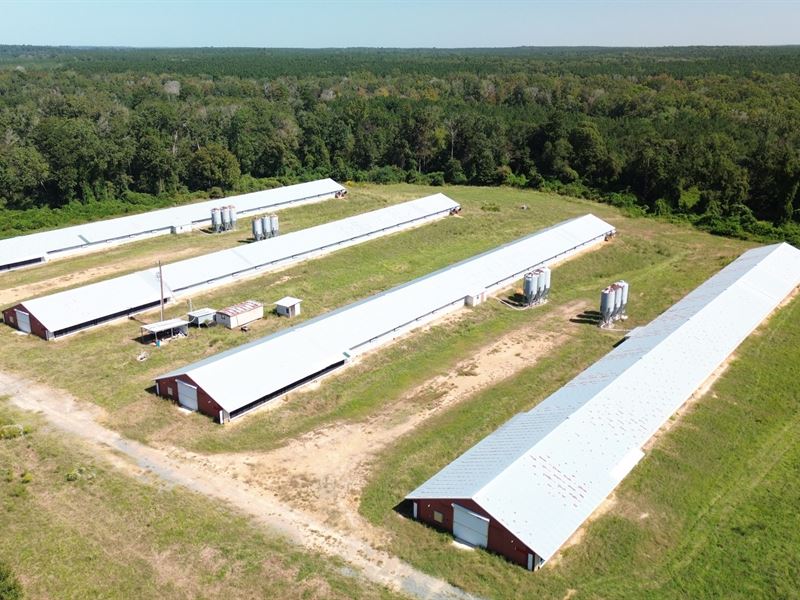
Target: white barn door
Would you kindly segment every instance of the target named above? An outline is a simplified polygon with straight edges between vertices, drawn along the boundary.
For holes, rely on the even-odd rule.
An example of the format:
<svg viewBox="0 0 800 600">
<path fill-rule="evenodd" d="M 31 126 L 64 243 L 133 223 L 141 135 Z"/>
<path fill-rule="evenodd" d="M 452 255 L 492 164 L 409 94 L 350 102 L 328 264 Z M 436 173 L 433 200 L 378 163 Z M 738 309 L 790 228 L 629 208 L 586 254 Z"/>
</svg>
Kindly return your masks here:
<svg viewBox="0 0 800 600">
<path fill-rule="evenodd" d="M 489 519 L 466 509 L 456 504 L 453 504 L 453 533 L 455 537 L 474 546 L 487 547 L 488 541 L 488 535 Z"/>
<path fill-rule="evenodd" d="M 177 381 L 178 395 L 178 399 L 181 406 L 191 410 L 198 410 L 197 393 L 197 388 L 180 380 Z"/>
<path fill-rule="evenodd" d="M 20 309 L 15 309 L 16 317 L 17 319 L 18 329 L 26 333 L 31 333 L 31 329 L 29 313 L 24 312 L 19 310 Z"/>
</svg>

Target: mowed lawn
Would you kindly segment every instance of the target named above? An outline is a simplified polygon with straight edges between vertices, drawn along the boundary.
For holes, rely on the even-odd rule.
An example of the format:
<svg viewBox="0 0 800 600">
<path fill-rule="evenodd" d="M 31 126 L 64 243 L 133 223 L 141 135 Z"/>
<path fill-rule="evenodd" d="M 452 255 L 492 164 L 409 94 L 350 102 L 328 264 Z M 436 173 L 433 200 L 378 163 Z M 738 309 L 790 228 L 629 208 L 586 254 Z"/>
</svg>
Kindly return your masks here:
<svg viewBox="0 0 800 600">
<path fill-rule="evenodd" d="M 292 324 L 272 315 L 255 324 L 249 334 L 217 328 L 190 332 L 190 337 L 157 349 L 137 343 L 138 323 L 131 321 L 97 328 L 51 343 L 0 327 L 0 357 L 3 367 L 68 391 L 107 410 L 106 423 L 135 439 L 180 445 L 201 451 L 232 451 L 271 448 L 294 436 L 331 420 L 362 418 L 431 377 L 442 373 L 493 339 L 544 318 L 567 302 L 582 302 L 586 308 L 595 308 L 599 289 L 622 276 L 632 283 L 632 325 L 646 322 L 744 250 L 748 244 L 700 233 L 687 227 L 625 217 L 609 206 L 559 196 L 502 188 L 379 186 L 354 186 L 346 203 L 355 205 L 389 203 L 442 191 L 463 204 L 463 215 L 369 242 L 278 272 L 193 297 L 194 306 L 222 306 L 251 298 L 269 303 L 287 294 L 305 299 L 303 319 L 326 312 L 563 220 L 591 212 L 609 220 L 619 229 L 618 239 L 555 269 L 551 304 L 546 308 L 523 312 L 511 311 L 495 301 L 464 312 L 456 321 L 412 335 L 363 359 L 358 365 L 331 378 L 317 390 L 292 393 L 288 402 L 278 410 L 258 412 L 229 427 L 219 427 L 202 415 L 183 416 L 171 404 L 151 394 L 154 376 Z M 588 337 L 599 355 L 619 338 L 583 325 L 580 335 Z M 183 302 L 168 308 L 167 317 L 185 314 L 187 304 Z M 144 349 L 150 354 L 145 362 L 135 360 Z M 155 321 L 157 313 L 144 317 Z"/>
<path fill-rule="evenodd" d="M 25 437 L 0 440 L 0 562 L 8 564 L 22 584 L 27 598 L 186 599 L 206 598 L 375 599 L 399 598 L 394 594 L 341 573 L 344 563 L 326 556 L 304 553 L 217 502 L 182 489 L 166 487 L 153 478 L 136 479 L 92 456 L 39 421 L 35 416 L 10 409 L 7 402 L 0 399 L 0 425 L 18 424 L 33 428 Z"/>
<path fill-rule="evenodd" d="M 485 597 L 500 598 L 797 598 L 800 590 L 800 369 L 800 298 L 796 298 L 739 348 L 732 363 L 713 388 L 657 439 L 654 447 L 616 491 L 609 511 L 589 524 L 581 542 L 566 549 L 556 561 L 533 574 L 484 551 L 467 552 L 453 548 L 452 537 L 399 516 L 392 508 L 409 492 L 519 410 L 530 409 L 580 369 L 605 353 L 590 336 L 557 352 L 511 380 L 467 401 L 421 428 L 385 453 L 370 479 L 360 510 L 370 521 L 392 531 L 391 550 L 421 569 Z"/>
</svg>

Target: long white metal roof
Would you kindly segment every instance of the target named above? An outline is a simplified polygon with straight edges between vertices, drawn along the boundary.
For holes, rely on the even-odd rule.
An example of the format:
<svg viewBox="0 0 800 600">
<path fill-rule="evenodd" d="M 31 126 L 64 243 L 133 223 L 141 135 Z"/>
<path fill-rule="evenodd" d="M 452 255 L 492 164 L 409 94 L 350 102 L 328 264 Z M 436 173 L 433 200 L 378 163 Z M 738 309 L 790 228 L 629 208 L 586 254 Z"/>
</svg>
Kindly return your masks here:
<svg viewBox="0 0 800 600">
<path fill-rule="evenodd" d="M 8 265 L 41 258 L 51 254 L 82 248 L 110 241 L 133 241 L 138 237 L 156 232 L 168 233 L 173 226 L 199 225 L 210 222 L 210 209 L 224 205 L 233 205 L 238 215 L 244 215 L 283 208 L 319 197 L 328 196 L 344 190 L 343 186 L 330 179 L 315 181 L 169 208 L 133 215 L 0 240 L 0 269 Z"/>
<path fill-rule="evenodd" d="M 163 266 L 164 293 L 167 300 L 193 291 L 200 287 L 209 288 L 252 273 L 267 271 L 283 264 L 403 229 L 428 220 L 448 215 L 459 204 L 442 194 L 430 196 L 380 209 L 265 240 L 180 261 Z M 26 309 L 50 331 L 54 333 L 159 301 L 160 293 L 157 269 L 148 269 L 136 273 L 22 302 Z"/>
<path fill-rule="evenodd" d="M 472 499 L 544 560 L 550 558 L 642 458 L 642 447 L 714 372 L 741 343 L 800 283 L 800 251 L 786 243 L 750 250 L 691 293 L 529 412 L 516 416 L 407 496 L 411 499 Z"/>
<path fill-rule="evenodd" d="M 158 378 L 184 374 L 190 377 L 229 413 L 244 407 L 291 384 L 361 351 L 364 346 L 397 330 L 412 327 L 427 316 L 455 305 L 463 306 L 465 297 L 507 285 L 533 267 L 554 263 L 588 246 L 601 242 L 607 234 L 614 231 L 614 227 L 590 214 L 557 225 L 377 295 L 264 338 L 194 363 Z"/>
</svg>

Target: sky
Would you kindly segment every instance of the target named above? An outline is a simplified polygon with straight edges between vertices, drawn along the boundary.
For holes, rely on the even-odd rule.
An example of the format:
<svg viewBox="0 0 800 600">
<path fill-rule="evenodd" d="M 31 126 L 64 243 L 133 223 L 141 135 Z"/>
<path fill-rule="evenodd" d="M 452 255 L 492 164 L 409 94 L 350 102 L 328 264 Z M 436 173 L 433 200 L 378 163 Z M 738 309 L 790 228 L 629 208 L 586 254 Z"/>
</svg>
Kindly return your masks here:
<svg viewBox="0 0 800 600">
<path fill-rule="evenodd" d="M 231 0 L 159 0 L 123 1 L 101 0 L 0 0 L 0 44 L 165 47 L 207 46 L 246 47 L 431 47 L 604 46 L 766 45 L 800 44 L 800 0 L 633 0 L 611 1 L 589 0 L 357 0 Z"/>
</svg>

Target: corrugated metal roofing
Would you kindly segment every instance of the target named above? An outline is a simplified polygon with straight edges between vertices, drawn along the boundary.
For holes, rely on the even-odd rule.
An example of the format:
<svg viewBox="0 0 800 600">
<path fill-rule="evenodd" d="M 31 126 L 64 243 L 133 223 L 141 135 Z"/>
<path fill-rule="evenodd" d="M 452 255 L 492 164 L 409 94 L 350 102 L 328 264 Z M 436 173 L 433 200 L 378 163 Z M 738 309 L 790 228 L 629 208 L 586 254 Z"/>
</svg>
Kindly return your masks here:
<svg viewBox="0 0 800 600">
<path fill-rule="evenodd" d="M 411 227 L 428 220 L 445 216 L 460 205 L 442 194 L 430 196 L 395 205 L 235 248 L 220 251 L 164 265 L 162 269 L 165 287 L 165 298 L 171 299 L 199 289 L 217 286 L 236 278 L 272 269 L 342 247 Z M 157 268 L 143 271 L 43 297 L 23 302 L 26 308 L 50 331 L 55 333 L 160 300 Z"/>
<path fill-rule="evenodd" d="M 407 496 L 411 499 L 472 499 L 543 559 L 550 558 L 607 496 L 643 456 L 642 447 L 672 415 L 701 386 L 751 332 L 800 284 L 800 251 L 785 243 L 748 251 L 618 347 L 530 411 L 516 416 Z"/>
<path fill-rule="evenodd" d="M 601 242 L 607 234 L 614 231 L 614 227 L 591 214 L 559 224 L 390 290 L 264 338 L 194 363 L 163 376 L 188 375 L 228 412 L 233 412 L 369 347 L 372 342 L 419 325 L 432 315 L 463 306 L 466 295 L 484 291 L 492 291 L 509 284 L 533 267 L 556 262 L 588 246 Z"/>
<path fill-rule="evenodd" d="M 239 216 L 283 208 L 308 201 L 313 198 L 332 195 L 346 189 L 331 178 L 315 181 L 159 210 L 6 239 L 0 240 L 0 269 L 6 266 L 46 257 L 47 255 L 87 248 L 94 245 L 113 241 L 117 243 L 132 241 L 139 237 L 157 232 L 168 234 L 173 226 L 204 225 L 210 223 L 210 209 L 224 205 L 234 205 Z"/>
<path fill-rule="evenodd" d="M 262 303 L 252 300 L 248 300 L 219 310 L 216 312 L 230 316 L 235 316 L 256 309 L 264 307 Z"/>
</svg>

